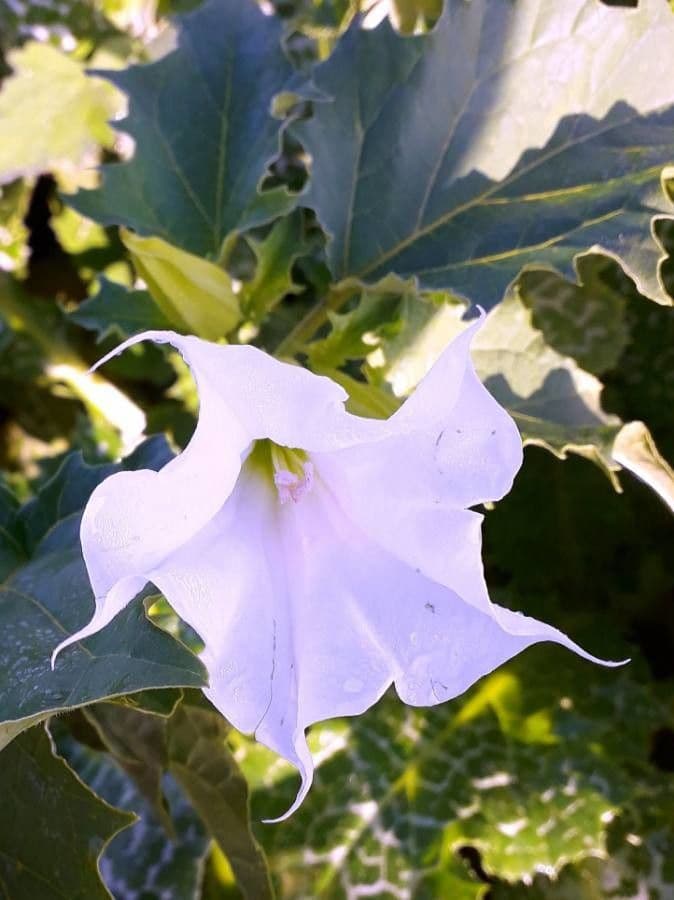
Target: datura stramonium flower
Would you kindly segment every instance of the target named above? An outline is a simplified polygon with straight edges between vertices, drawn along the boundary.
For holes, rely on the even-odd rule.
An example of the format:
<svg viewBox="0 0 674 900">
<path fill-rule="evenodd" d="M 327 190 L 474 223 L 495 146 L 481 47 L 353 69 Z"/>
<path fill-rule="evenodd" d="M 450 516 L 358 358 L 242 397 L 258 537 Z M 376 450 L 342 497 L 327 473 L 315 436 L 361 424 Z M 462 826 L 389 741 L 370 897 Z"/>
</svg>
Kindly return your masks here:
<svg viewBox="0 0 674 900">
<path fill-rule="evenodd" d="M 299 768 L 303 783 L 288 816 L 303 801 L 312 781 L 313 765 L 304 730 L 319 720 L 363 713 L 394 683 L 401 701 L 416 706 L 434 705 L 459 695 L 482 676 L 530 645 L 548 639 L 599 663 L 556 628 L 490 603 L 481 562 L 481 515 L 469 508 L 504 496 L 522 462 L 521 440 L 514 422 L 481 384 L 470 362 L 470 343 L 478 321 L 457 337 L 398 411 L 386 421 L 357 417 L 344 410 L 345 391 L 330 379 L 279 361 L 252 346 L 220 345 L 170 332 L 150 331 L 127 340 L 103 361 L 138 341 L 167 342 L 178 348 L 194 375 L 201 404 L 197 427 L 187 448 L 160 471 L 123 471 L 109 477 L 92 493 L 81 522 L 81 547 L 97 603 L 91 622 L 59 646 L 53 655 L 102 628 L 151 581 L 206 644 L 201 657 L 209 673 L 208 698 L 237 729 L 250 733 Z"/>
</svg>

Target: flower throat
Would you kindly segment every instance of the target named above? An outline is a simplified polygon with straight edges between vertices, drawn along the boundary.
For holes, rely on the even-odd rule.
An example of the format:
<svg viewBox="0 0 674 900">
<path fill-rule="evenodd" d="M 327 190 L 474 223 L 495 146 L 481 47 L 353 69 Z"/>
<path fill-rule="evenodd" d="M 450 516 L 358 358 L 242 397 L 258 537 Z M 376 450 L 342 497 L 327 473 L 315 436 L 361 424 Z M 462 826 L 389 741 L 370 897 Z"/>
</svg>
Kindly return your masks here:
<svg viewBox="0 0 674 900">
<path fill-rule="evenodd" d="M 248 464 L 263 472 L 266 477 L 270 477 L 276 488 L 280 503 L 284 504 L 290 501 L 297 503 L 311 490 L 314 476 L 314 468 L 306 451 L 277 444 L 268 439 L 256 441 L 247 460 Z"/>
</svg>

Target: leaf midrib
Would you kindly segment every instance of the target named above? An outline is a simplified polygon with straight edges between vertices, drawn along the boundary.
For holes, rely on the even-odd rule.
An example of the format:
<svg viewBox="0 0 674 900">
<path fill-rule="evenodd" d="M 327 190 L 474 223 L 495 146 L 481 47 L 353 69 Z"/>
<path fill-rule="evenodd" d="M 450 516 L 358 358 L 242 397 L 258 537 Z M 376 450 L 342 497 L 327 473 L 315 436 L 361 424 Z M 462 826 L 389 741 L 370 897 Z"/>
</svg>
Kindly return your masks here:
<svg viewBox="0 0 674 900">
<path fill-rule="evenodd" d="M 520 168 L 515 167 L 509 176 L 502 180 L 492 182 L 487 189 L 464 203 L 459 205 L 402 239 L 375 260 L 368 263 L 352 276 L 356 278 L 365 278 L 372 272 L 422 238 L 435 231 L 463 213 L 483 204 L 499 192 L 557 156 L 616 129 L 622 128 L 643 116 L 636 110 L 632 115 L 592 131 L 575 140 L 569 140 L 539 155 L 529 164 Z M 543 244 L 526 249 L 533 249 L 553 245 L 576 229 L 553 238 Z M 645 178 L 653 173 L 659 173 L 664 166 L 656 165 L 644 170 L 641 177 Z M 520 254 L 525 250 L 518 248 L 500 255 L 502 257 Z M 635 176 L 627 174 L 611 181 L 634 180 Z M 518 198 L 504 198 L 498 202 L 506 204 L 518 202 Z M 561 189 L 559 195 L 573 192 L 576 186 L 566 189 Z M 649 111 L 648 115 L 654 115 L 670 107 Z M 456 269 L 473 261 L 453 264 Z M 352 242 L 352 234 L 348 232 L 347 239 L 350 247 Z M 481 264 L 482 260 L 474 260 L 475 265 Z M 440 271 L 448 266 L 439 266 Z"/>
</svg>

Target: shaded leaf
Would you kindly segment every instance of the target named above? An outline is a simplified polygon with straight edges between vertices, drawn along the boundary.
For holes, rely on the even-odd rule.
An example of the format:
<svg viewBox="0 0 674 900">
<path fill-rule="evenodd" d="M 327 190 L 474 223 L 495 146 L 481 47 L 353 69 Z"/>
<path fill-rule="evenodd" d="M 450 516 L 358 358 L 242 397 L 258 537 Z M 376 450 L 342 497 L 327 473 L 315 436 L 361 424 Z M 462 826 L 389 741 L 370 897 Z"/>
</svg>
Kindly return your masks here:
<svg viewBox="0 0 674 900">
<path fill-rule="evenodd" d="M 576 264 L 578 283 L 569 282 L 553 272 L 538 270 L 523 273 L 518 283 L 520 298 L 533 312 L 532 324 L 543 332 L 546 342 L 563 356 L 570 356 L 585 370 L 595 375 L 600 375 L 616 366 L 629 340 L 629 329 L 626 317 L 627 296 L 625 290 L 620 290 L 606 281 L 605 275 L 607 268 L 616 266 L 611 260 L 596 254 L 586 254 L 578 258 Z"/>
<path fill-rule="evenodd" d="M 276 17 L 265 16 L 251 0 L 209 0 L 192 13 L 178 19 L 179 48 L 156 63 L 106 73 L 106 78 L 129 96 L 130 114 L 119 126 L 136 140 L 135 156 L 128 162 L 104 167 L 102 188 L 79 194 L 68 200 L 78 211 L 98 221 L 125 225 L 142 235 L 155 235 L 194 254 L 217 257 L 227 235 L 269 221 L 295 203 L 283 188 L 259 194 L 258 188 L 269 162 L 277 154 L 280 122 L 270 116 L 272 98 L 284 89 L 292 70 L 280 47 L 282 28 Z"/>
<path fill-rule="evenodd" d="M 44 381 L 44 375 L 54 385 L 65 385 L 71 397 L 79 399 L 86 409 L 97 437 L 97 442 L 107 448 L 112 455 L 128 451 L 137 446 L 145 427 L 145 415 L 133 401 L 98 373 L 89 374 L 87 365 L 74 348 L 67 320 L 58 306 L 39 299 L 27 293 L 23 283 L 0 272 L 0 316 L 31 345 L 31 361 Z"/>
<path fill-rule="evenodd" d="M 78 455 L 73 453 L 34 499 L 19 511 L 13 533 L 20 537 L 29 558 L 10 574 L 0 587 L 0 627 L 5 636 L 0 653 L 0 722 L 32 724 L 34 718 L 107 698 L 150 688 L 177 686 L 202 686 L 205 682 L 205 672 L 197 657 L 146 619 L 141 598 L 133 602 L 105 631 L 61 654 L 52 673 L 49 658 L 56 645 L 90 618 L 93 598 L 79 547 L 78 529 L 81 511 L 93 487 L 117 468 L 113 466 L 87 467 Z M 125 464 L 130 467 L 156 467 L 167 458 L 164 439 L 154 439 L 138 450 Z"/>
<path fill-rule="evenodd" d="M 524 442 L 543 446 L 563 459 L 569 451 L 588 457 L 604 468 L 609 476 L 619 466 L 612 456 L 612 446 L 621 425 L 619 418 L 605 414 L 601 406 L 602 384 L 591 374 L 582 370 L 570 357 L 562 357 L 546 344 L 543 334 L 532 326 L 530 312 L 525 308 L 517 294 L 513 293 L 499 306 L 490 313 L 483 330 L 476 337 L 473 347 L 473 357 L 480 376 L 490 391 L 509 411 L 519 426 Z"/>
<path fill-rule="evenodd" d="M 250 815 L 248 803 L 248 787 L 226 743 L 229 727 L 223 718 L 209 706 L 182 703 L 170 723 L 168 732 L 169 744 L 170 771 L 181 785 L 200 816 L 230 862 L 238 884 L 245 896 L 255 900 L 265 900 L 272 897 L 266 861 L 250 830 Z"/>
<path fill-rule="evenodd" d="M 202 878 L 203 863 L 210 841 L 193 810 L 176 784 L 169 777 L 162 782 L 174 835 L 170 837 L 150 806 L 136 789 L 133 783 L 118 767 L 110 756 L 79 744 L 66 734 L 58 734 L 59 750 L 82 779 L 96 794 L 108 802 L 135 813 L 139 818 L 132 826 L 114 837 L 103 853 L 100 862 L 101 877 L 116 900 L 132 900 L 141 896 L 153 897 L 170 896 L 187 900 L 198 897 Z"/>
<path fill-rule="evenodd" d="M 309 249 L 309 245 L 304 239 L 301 216 L 296 213 L 276 222 L 268 234 L 261 240 L 248 236 L 247 241 L 256 257 L 256 269 L 252 279 L 242 284 L 239 296 L 242 309 L 254 322 L 262 321 L 265 317 L 286 295 L 296 293 L 301 289 L 293 280 L 292 267 L 295 260 Z"/>
<path fill-rule="evenodd" d="M 162 782 L 168 763 L 165 736 L 166 723 L 164 718 L 112 703 L 97 703 L 83 712 L 88 720 L 99 733 L 103 742 L 113 755 L 116 761 L 132 780 L 169 836 L 173 836 L 171 819 L 165 801 Z"/>
<path fill-rule="evenodd" d="M 133 779 L 163 822 L 167 817 L 163 804 L 162 777 L 167 770 L 182 787 L 203 822 L 229 861 L 239 886 L 246 897 L 261 900 L 271 896 L 265 860 L 250 830 L 247 786 L 227 745 L 229 726 L 219 713 L 199 696 L 187 694 L 171 716 L 163 718 L 110 704 L 98 704 L 88 711 L 88 716 L 119 763 Z"/>
<path fill-rule="evenodd" d="M 626 307 L 626 318 L 630 339 L 615 369 L 605 375 L 607 407 L 627 421 L 634 419 L 645 421 L 651 429 L 662 452 L 670 461 L 674 460 L 674 417 L 670 414 L 674 403 L 674 308 L 655 304 L 632 290 Z"/>
<path fill-rule="evenodd" d="M 664 2 L 643 0 L 636 10 L 615 9 L 582 0 L 558 3 L 553 0 L 447 0 L 442 18 L 431 35 L 409 38 L 397 36 L 387 21 L 371 32 L 352 25 L 328 61 L 315 71 L 315 84 L 332 102 L 316 103 L 313 117 L 292 127 L 312 158 L 312 179 L 302 202 L 314 209 L 329 235 L 329 261 L 336 280 L 359 278 L 372 284 L 393 271 L 402 277 L 416 276 L 423 288 L 452 290 L 490 308 L 524 266 L 539 262 L 572 276 L 575 254 L 595 244 L 620 258 L 649 295 L 665 296 L 657 272 L 662 250 L 648 232 L 652 217 L 672 210 L 660 182 L 661 171 L 674 155 L 672 136 L 674 88 L 674 18 Z"/>
<path fill-rule="evenodd" d="M 24 549 L 20 539 L 14 531 L 19 503 L 9 488 L 0 480 L 0 580 L 4 579 L 16 566 L 24 556 Z"/>
<path fill-rule="evenodd" d="M 102 277 L 99 281 L 99 290 L 94 296 L 80 304 L 76 311 L 70 313 L 70 319 L 83 327 L 97 332 L 100 341 L 112 333 L 125 337 L 147 330 L 160 330 L 170 328 L 170 323 L 148 292 L 144 290 L 130 290 L 121 285 Z"/>
<path fill-rule="evenodd" d="M 112 836 L 133 822 L 133 817 L 102 802 L 85 787 L 63 760 L 54 755 L 49 738 L 42 727 L 36 727 L 18 737 L 2 754 L 0 770 L 0 791 L 4 800 L 0 822 L 0 885 L 4 895 L 12 900 L 55 900 L 66 897 L 76 900 L 106 900 L 109 895 L 99 877 L 97 865 L 100 854 Z"/>
</svg>

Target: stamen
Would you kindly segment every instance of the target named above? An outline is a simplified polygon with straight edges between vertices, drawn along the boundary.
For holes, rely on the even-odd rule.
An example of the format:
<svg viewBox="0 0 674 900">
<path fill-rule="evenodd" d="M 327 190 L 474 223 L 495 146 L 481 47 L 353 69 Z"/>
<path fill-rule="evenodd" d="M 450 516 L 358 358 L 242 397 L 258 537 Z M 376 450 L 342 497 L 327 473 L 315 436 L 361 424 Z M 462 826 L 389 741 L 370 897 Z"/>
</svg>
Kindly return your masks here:
<svg viewBox="0 0 674 900">
<path fill-rule="evenodd" d="M 285 504 L 289 499 L 296 503 L 299 502 L 306 493 L 310 491 L 313 483 L 313 475 L 314 471 L 312 463 L 308 461 L 302 464 L 302 474 L 298 475 L 285 469 L 277 469 L 274 473 L 274 482 L 276 486 L 281 504 Z"/>
<path fill-rule="evenodd" d="M 302 450 L 279 445 L 269 440 L 259 440 L 255 445 L 249 457 L 249 463 L 258 467 L 267 477 L 271 476 L 277 491 L 280 503 L 284 504 L 291 500 L 295 503 L 299 502 L 305 494 L 311 490 L 314 478 L 314 467 L 306 452 Z"/>
</svg>

